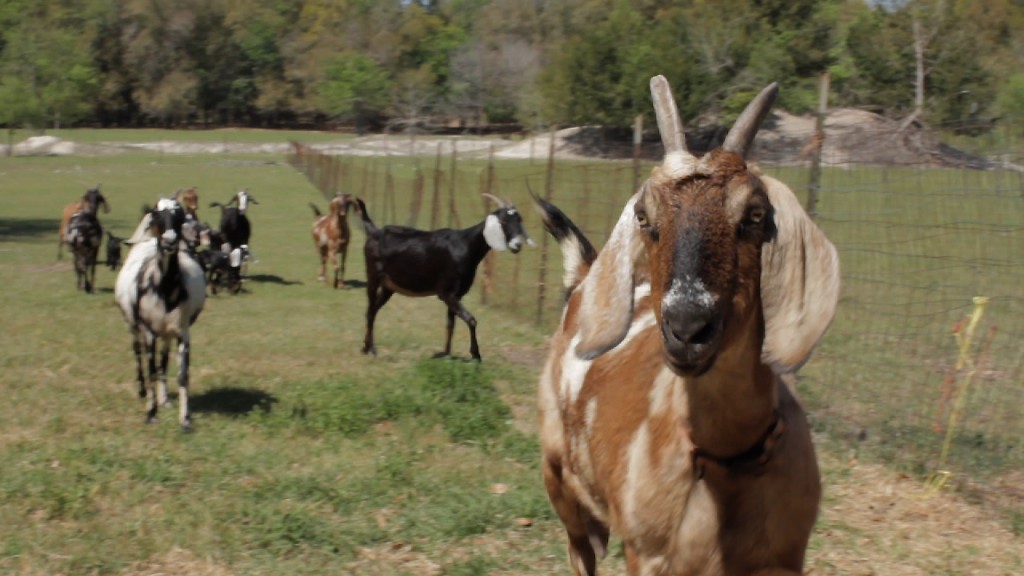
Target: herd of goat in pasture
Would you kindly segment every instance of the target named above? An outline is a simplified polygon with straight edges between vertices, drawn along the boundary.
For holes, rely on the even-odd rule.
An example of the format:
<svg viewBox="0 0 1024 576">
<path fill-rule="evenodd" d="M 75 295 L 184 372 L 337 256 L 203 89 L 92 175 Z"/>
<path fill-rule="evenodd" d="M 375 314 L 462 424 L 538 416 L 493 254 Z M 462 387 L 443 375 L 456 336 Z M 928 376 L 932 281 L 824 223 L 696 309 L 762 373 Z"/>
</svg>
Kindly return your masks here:
<svg viewBox="0 0 1024 576">
<path fill-rule="evenodd" d="M 742 112 L 720 147 L 700 156 L 690 152 L 669 83 L 661 75 L 651 79 L 651 91 L 666 156 L 626 204 L 605 245 L 598 251 L 562 210 L 529 192 L 547 230 L 558 242 L 563 258 L 564 309 L 539 378 L 538 409 L 544 487 L 567 535 L 569 566 L 576 576 L 596 575 L 598 559 L 606 555 L 611 531 L 622 539 L 629 574 L 799 576 L 820 500 L 821 482 L 807 419 L 795 392 L 793 374 L 806 362 L 833 319 L 839 295 L 839 260 L 835 249 L 786 185 L 748 164 L 745 156 L 778 94 L 777 84 L 768 85 Z M 158 406 L 167 402 L 166 373 L 170 341 L 178 340 L 179 422 L 186 431 L 192 425 L 187 405 L 189 330 L 202 309 L 217 256 L 233 271 L 246 259 L 249 229 L 245 213 L 253 198 L 243 191 L 223 210 L 219 239 L 197 219 L 194 188 L 149 208 L 132 236 L 122 242 L 131 247 L 116 281 L 115 297 L 132 332 L 140 396 L 147 397 L 147 420 L 155 419 Z M 497 208 L 472 228 L 427 231 L 373 224 L 362 198 L 340 193 L 323 215 L 314 204 L 313 239 L 320 257 L 320 279 L 328 283 L 327 262 L 332 261 L 334 288 L 343 285 L 350 230 L 346 217 L 353 210 L 359 214 L 366 233 L 367 306 L 364 354 L 374 354 L 374 317 L 393 295 L 437 296 L 447 306 L 447 336 L 442 355 L 449 355 L 456 315 L 470 328 L 472 358 L 480 360 L 475 319 L 460 302 L 473 283 L 478 264 L 490 250 L 517 252 L 530 241 L 516 206 L 492 196 Z M 107 203 L 98 189 L 90 190 L 62 222 L 60 239 L 74 251 L 79 286 L 89 292 L 102 230 L 95 213 Z M 156 341 L 162 342 L 158 367 Z"/>
</svg>

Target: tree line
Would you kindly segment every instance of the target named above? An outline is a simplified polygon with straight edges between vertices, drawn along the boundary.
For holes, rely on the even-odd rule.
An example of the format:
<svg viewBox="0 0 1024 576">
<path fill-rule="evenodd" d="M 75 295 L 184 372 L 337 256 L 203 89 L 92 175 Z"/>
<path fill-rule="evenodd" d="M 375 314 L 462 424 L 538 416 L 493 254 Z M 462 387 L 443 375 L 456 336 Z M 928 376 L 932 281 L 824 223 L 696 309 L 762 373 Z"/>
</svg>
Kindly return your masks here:
<svg viewBox="0 0 1024 576">
<path fill-rule="evenodd" d="M 651 109 L 647 78 L 664 73 L 673 84 L 683 115 L 702 125 L 727 124 L 760 88 L 774 80 L 782 85 L 780 106 L 798 114 L 816 107 L 818 78 L 826 71 L 831 77 L 831 105 L 867 107 L 890 117 L 989 130 L 1007 117 L 1024 117 L 1024 4 L 1019 0 L 407 0 L 0 0 L 0 124 L 8 127 L 129 126 L 346 126 L 364 130 L 510 125 L 529 130 L 560 125 L 596 124 L 624 128 Z"/>
</svg>

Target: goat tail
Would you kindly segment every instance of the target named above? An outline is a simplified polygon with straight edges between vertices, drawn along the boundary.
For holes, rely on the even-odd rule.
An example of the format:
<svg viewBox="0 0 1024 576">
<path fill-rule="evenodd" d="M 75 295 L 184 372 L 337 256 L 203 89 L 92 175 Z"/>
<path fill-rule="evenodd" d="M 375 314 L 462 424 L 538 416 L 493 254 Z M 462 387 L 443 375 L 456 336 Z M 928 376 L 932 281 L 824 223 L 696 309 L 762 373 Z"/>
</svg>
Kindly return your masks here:
<svg viewBox="0 0 1024 576">
<path fill-rule="evenodd" d="M 364 202 L 361 198 L 355 196 L 355 201 L 362 219 L 365 231 L 368 236 L 372 236 L 377 234 L 379 230 L 370 218 Z"/>
<path fill-rule="evenodd" d="M 597 256 L 597 252 L 592 244 L 574 222 L 560 209 L 546 200 L 538 196 L 530 190 L 530 194 L 536 208 L 542 219 L 544 227 L 558 242 L 563 258 L 563 286 L 570 292 L 583 280 Z"/>
<path fill-rule="evenodd" d="M 314 203 L 310 202 L 309 205 L 312 209 L 316 218 L 322 217 L 322 213 Z"/>
</svg>

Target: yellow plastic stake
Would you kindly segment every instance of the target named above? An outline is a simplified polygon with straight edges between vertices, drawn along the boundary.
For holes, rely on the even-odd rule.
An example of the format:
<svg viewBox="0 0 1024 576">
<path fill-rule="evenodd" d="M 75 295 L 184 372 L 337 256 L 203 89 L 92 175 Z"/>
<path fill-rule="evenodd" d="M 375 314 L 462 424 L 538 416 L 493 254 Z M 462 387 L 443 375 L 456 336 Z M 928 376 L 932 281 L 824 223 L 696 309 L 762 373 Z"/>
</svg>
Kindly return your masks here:
<svg viewBox="0 0 1024 576">
<path fill-rule="evenodd" d="M 940 456 L 939 463 L 940 468 L 945 466 L 955 429 L 960 420 L 968 395 L 969 388 L 976 372 L 976 365 L 970 354 L 970 350 L 974 337 L 976 328 L 984 314 L 985 308 L 989 301 L 988 297 L 973 297 L 974 307 L 968 325 L 964 331 L 955 334 L 956 339 L 959 346 L 959 354 L 956 366 L 958 372 L 969 366 L 969 370 L 965 375 L 950 415 L 945 438 Z"/>
<path fill-rule="evenodd" d="M 978 296 L 972 299 L 974 306 L 967 325 L 965 329 L 955 331 L 954 336 L 958 345 L 958 358 L 955 365 L 955 372 L 959 373 L 967 367 L 968 371 L 964 375 L 949 416 L 942 448 L 940 454 L 938 470 L 930 475 L 926 483 L 929 492 L 937 492 L 943 488 L 953 474 L 945 468 L 956 428 L 961 419 L 968 395 L 969 389 L 977 369 L 975 362 L 970 353 L 976 330 L 984 314 L 989 298 Z"/>
</svg>

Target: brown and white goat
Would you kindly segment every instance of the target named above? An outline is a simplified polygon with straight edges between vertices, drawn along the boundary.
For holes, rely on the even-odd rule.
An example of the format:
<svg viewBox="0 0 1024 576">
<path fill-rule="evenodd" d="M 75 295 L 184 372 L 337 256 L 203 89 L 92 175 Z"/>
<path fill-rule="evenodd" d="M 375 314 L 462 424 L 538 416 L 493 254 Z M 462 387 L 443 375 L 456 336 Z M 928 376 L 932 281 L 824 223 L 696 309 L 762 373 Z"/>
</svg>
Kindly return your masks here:
<svg viewBox="0 0 1024 576">
<path fill-rule="evenodd" d="M 355 205 L 351 194 L 342 194 L 334 197 L 329 204 L 329 214 L 324 215 L 314 204 L 310 203 L 315 215 L 315 219 L 312 226 L 312 236 L 321 261 L 319 280 L 326 282 L 326 271 L 327 261 L 331 262 L 334 273 L 333 288 L 344 286 L 345 265 L 347 257 L 347 252 L 351 236 L 351 231 L 347 220 L 348 208 Z"/>
<path fill-rule="evenodd" d="M 663 162 L 626 205 L 606 245 L 594 259 L 580 249 L 579 234 L 561 226 L 569 296 L 538 385 L 544 481 L 549 497 L 567 532 L 570 566 L 576 575 L 595 575 L 598 557 L 605 556 L 610 530 L 621 536 L 630 575 L 776 576 L 800 574 L 820 498 L 820 477 L 806 417 L 793 390 L 790 374 L 806 361 L 833 318 L 840 288 L 836 250 L 807 215 L 787 185 L 747 167 L 745 156 L 778 91 L 775 83 L 760 93 L 739 118 L 721 147 L 700 158 L 687 151 L 682 125 L 667 81 L 659 75 L 650 81 L 666 155 Z M 550 209 L 544 211 L 547 228 L 559 226 Z"/>
</svg>

